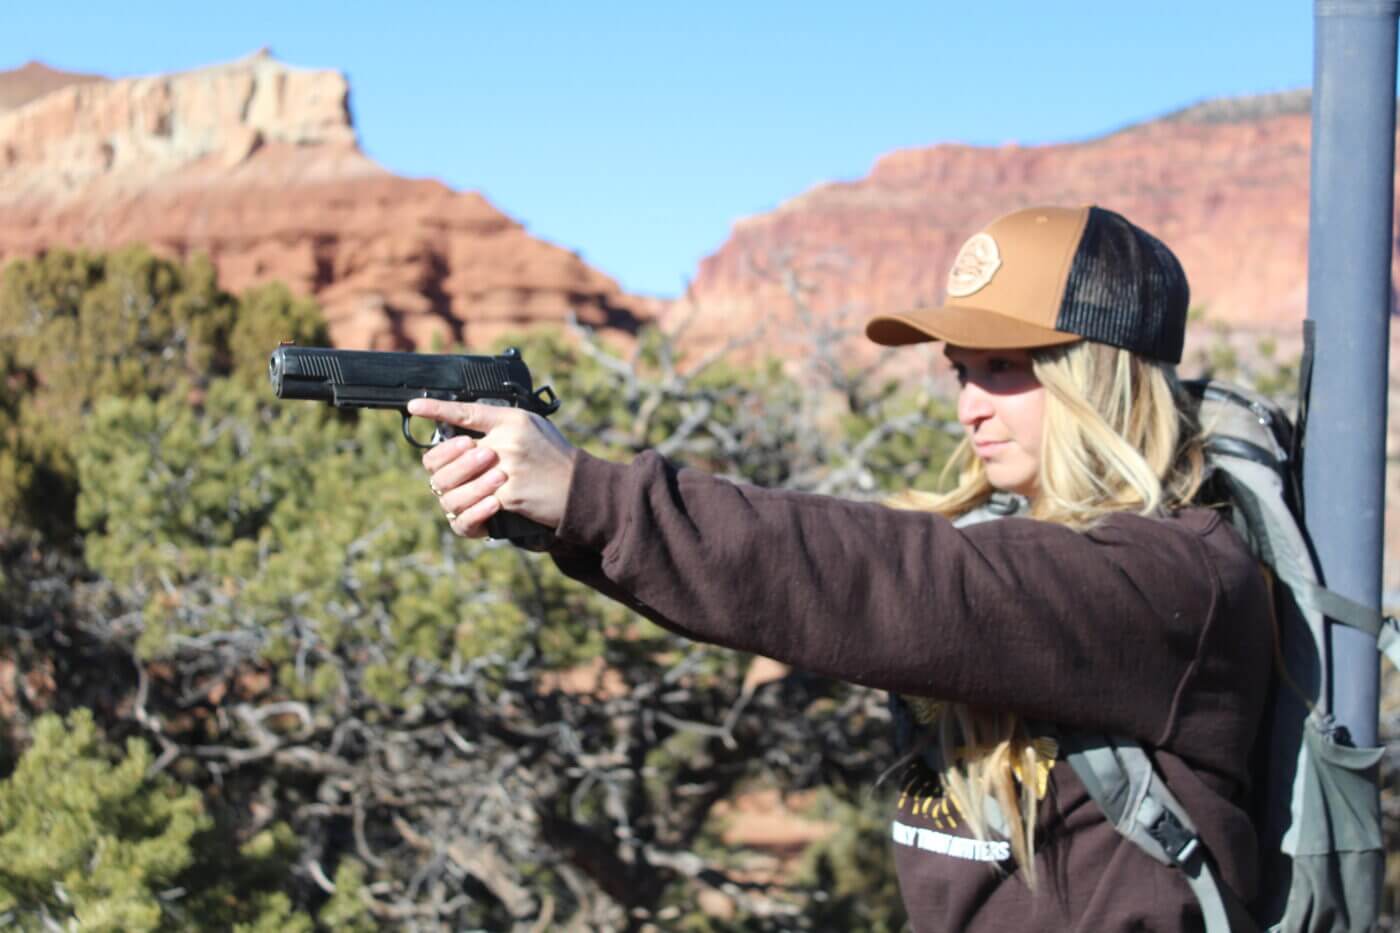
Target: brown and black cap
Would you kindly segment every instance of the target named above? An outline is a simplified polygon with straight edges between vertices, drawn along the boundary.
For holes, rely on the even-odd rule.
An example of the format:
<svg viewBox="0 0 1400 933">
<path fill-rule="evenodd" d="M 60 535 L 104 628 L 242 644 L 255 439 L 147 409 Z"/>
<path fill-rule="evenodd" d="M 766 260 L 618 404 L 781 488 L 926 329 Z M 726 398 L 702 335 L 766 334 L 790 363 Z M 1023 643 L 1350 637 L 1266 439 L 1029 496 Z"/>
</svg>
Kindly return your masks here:
<svg viewBox="0 0 1400 933">
<path fill-rule="evenodd" d="M 867 337 L 880 344 L 901 345 L 937 339 L 976 349 L 1027 348 L 1067 344 L 1086 339 L 1131 350 L 1144 356 L 1171 363 L 1181 361 L 1190 290 L 1179 260 L 1162 242 L 1115 212 L 1093 206 L 1077 208 L 1045 207 L 1022 210 L 1003 216 L 969 239 L 959 251 L 949 275 L 943 306 L 875 317 L 866 326 Z"/>
</svg>

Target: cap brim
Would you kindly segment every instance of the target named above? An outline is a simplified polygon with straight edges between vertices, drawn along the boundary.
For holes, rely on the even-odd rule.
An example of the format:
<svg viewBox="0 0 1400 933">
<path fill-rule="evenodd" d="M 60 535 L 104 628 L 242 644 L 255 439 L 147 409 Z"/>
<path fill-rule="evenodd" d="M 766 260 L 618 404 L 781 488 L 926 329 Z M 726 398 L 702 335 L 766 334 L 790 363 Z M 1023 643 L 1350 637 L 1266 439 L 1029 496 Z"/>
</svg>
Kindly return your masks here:
<svg viewBox="0 0 1400 933">
<path fill-rule="evenodd" d="M 959 306 L 944 306 L 876 317 L 866 324 L 866 336 L 877 344 L 896 346 L 939 340 L 955 345 L 975 349 L 1015 349 L 1068 344 L 1082 340 L 1081 336 L 1039 326 L 989 310 Z"/>
</svg>

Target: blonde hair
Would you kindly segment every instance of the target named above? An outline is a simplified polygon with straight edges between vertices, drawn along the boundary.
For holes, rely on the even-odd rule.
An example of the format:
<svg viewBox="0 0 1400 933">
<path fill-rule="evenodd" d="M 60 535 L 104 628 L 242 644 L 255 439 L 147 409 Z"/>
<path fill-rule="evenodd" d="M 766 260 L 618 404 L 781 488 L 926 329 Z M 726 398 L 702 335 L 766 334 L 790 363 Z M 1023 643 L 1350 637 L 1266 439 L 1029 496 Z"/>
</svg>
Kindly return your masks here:
<svg viewBox="0 0 1400 933">
<path fill-rule="evenodd" d="M 1204 475 L 1204 449 L 1191 407 L 1187 405 L 1172 367 L 1108 345 L 1086 341 L 1032 352 L 1033 372 L 1046 391 L 1037 491 L 1030 505 L 1030 516 L 1084 531 L 1115 511 L 1151 515 L 1188 504 L 1199 491 Z M 1054 753 L 1036 742 L 1016 715 L 910 697 L 916 717 L 929 727 L 943 754 L 942 784 L 979 840 L 987 838 L 986 800 L 995 800 L 1002 815 L 1013 856 L 1031 887 L 1036 884 L 1033 858 L 1040 775 L 1053 764 Z M 890 504 L 957 517 L 984 503 L 995 490 L 966 438 L 944 468 L 958 477 L 953 490 L 942 494 L 907 492 Z"/>
</svg>

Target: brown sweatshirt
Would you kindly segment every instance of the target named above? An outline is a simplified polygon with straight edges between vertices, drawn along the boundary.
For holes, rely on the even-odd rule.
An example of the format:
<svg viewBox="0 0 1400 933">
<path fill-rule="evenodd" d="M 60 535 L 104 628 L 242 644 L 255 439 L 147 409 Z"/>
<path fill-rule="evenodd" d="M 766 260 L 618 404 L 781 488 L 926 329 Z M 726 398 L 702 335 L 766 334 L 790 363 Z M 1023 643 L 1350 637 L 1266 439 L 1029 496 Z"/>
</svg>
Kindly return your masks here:
<svg viewBox="0 0 1400 933">
<path fill-rule="evenodd" d="M 1086 533 L 1027 519 L 1006 519 L 958 529 L 941 517 L 832 498 L 733 484 L 645 453 L 626 466 L 580 454 L 553 557 L 563 571 L 674 631 L 699 640 L 775 658 L 811 672 L 896 692 L 1007 710 L 1066 729 L 1131 737 L 1148 746 L 1168 784 L 1192 815 L 1227 884 L 1246 900 L 1255 893 L 1257 852 L 1245 805 L 1249 789 L 1248 754 L 1265 700 L 1273 639 L 1264 580 L 1247 548 L 1217 512 L 1194 508 L 1160 520 L 1116 514 Z M 975 840 L 957 809 L 925 772 L 905 776 L 890 834 L 903 897 L 915 931 L 1088 931 L 1200 929 L 1194 898 L 1177 871 L 1159 865 L 1115 833 L 1067 765 L 1060 763 L 1032 779 L 1044 793 L 1037 822 L 1037 887 L 1030 890 L 1000 839 Z"/>
</svg>

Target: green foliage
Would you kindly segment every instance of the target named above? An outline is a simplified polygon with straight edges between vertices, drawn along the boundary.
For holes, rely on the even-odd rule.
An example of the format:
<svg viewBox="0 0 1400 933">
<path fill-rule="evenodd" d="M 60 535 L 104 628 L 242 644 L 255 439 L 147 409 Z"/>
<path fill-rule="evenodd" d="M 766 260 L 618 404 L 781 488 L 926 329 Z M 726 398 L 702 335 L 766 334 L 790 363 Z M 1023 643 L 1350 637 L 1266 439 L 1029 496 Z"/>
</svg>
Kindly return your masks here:
<svg viewBox="0 0 1400 933">
<path fill-rule="evenodd" d="M 287 895 L 280 892 L 254 894 L 252 906 L 255 919 L 244 922 L 235 922 L 232 926 L 233 933 L 312 933 L 316 928 L 316 924 L 310 917 L 296 909 Z M 208 928 L 211 924 L 201 924 Z M 338 930 L 343 928 L 331 927 Z"/>
<path fill-rule="evenodd" d="M 325 929 L 350 933 L 373 933 L 377 928 L 368 911 L 363 898 L 366 885 L 364 864 L 352 859 L 346 859 L 337 870 L 335 877 L 335 892 L 320 910 L 318 918 Z"/>
<path fill-rule="evenodd" d="M 170 931 L 190 928 L 311 931 L 312 923 L 281 890 L 297 847 L 285 823 L 263 831 L 241 846 L 231 849 L 229 828 L 209 817 L 199 792 L 161 775 L 149 776 L 154 762 L 145 742 L 129 740 L 123 757 L 100 739 L 90 711 L 80 708 L 65 719 L 49 714 L 34 722 L 34 743 L 22 754 L 13 773 L 0 784 L 0 922 L 29 931 L 72 925 L 86 931 Z"/>
<path fill-rule="evenodd" d="M 316 303 L 308 298 L 294 296 L 283 283 L 273 282 L 251 288 L 240 297 L 237 313 L 228 341 L 232 372 L 246 387 L 259 388 L 266 386 L 268 357 L 272 349 L 282 343 L 295 343 L 308 346 L 328 344 L 328 335 L 325 322 Z"/>
<path fill-rule="evenodd" d="M 152 761 L 144 743 L 129 742 L 125 759 L 113 764 L 100 748 L 90 713 L 80 709 L 65 723 L 54 715 L 37 721 L 34 746 L 22 756 L 14 774 L 0 785 L 0 914 L 24 929 L 42 929 L 51 922 L 74 921 L 87 930 L 144 931 L 160 929 L 165 912 L 161 895 L 191 863 L 190 839 L 207 824 L 197 791 L 178 791 L 167 782 L 151 782 L 144 777 Z"/>
<path fill-rule="evenodd" d="M 178 880 L 186 893 L 177 907 L 170 910 L 175 928 L 226 929 L 256 931 L 285 931 L 289 933 L 309 933 L 315 926 L 309 914 L 293 901 L 288 891 L 293 868 L 300 854 L 301 842 L 286 822 L 279 821 L 240 842 L 241 828 L 227 813 L 193 840 L 194 863 Z"/>
<path fill-rule="evenodd" d="M 897 933 L 905 929 L 906 920 L 894 875 L 890 867 L 893 857 L 889 840 L 889 801 L 878 794 L 864 794 L 857 800 L 842 799 L 830 791 L 824 791 L 824 797 L 815 808 L 839 827 L 834 834 L 810 847 L 803 856 L 799 880 L 819 893 L 810 915 L 818 930 L 860 930 L 872 933 Z"/>
<path fill-rule="evenodd" d="M 143 247 L 131 247 L 102 256 L 58 250 L 8 266 L 0 290 L 0 509 L 17 515 L 61 542 L 73 529 L 73 505 L 77 492 L 73 447 L 79 420 L 105 399 L 194 399 L 214 378 L 234 374 L 247 385 L 265 371 L 267 350 L 255 347 L 274 331 L 283 339 L 323 340 L 326 331 L 310 302 L 293 300 L 283 286 L 267 286 L 250 292 L 242 305 L 218 288 L 213 265 L 202 255 L 185 266 L 153 255 Z"/>
<path fill-rule="evenodd" d="M 472 659 L 508 656 L 535 633 L 518 606 L 500 594 L 543 588 L 557 593 L 564 581 L 552 570 L 534 580 L 513 549 L 496 547 L 465 561 L 432 503 L 414 453 L 403 444 L 392 413 L 343 422 L 324 406 L 273 404 L 264 393 L 232 379 L 215 381 L 198 407 L 176 398 L 111 398 L 97 405 L 76 448 L 81 492 L 77 510 L 89 564 L 145 604 L 142 652 L 151 657 L 170 653 L 182 640 L 239 630 L 262 646 L 252 657 L 275 663 L 289 661 L 289 643 L 313 649 L 319 668 L 292 671 L 282 685 L 298 698 L 312 697 L 339 683 L 362 678 L 369 695 L 387 705 L 417 702 L 410 669 L 417 661 L 446 666 Z M 568 665 L 597 652 L 597 640 L 559 638 L 570 620 L 561 617 L 545 647 L 551 665 Z M 391 653 L 370 665 L 324 666 L 362 653 L 387 635 Z"/>
<path fill-rule="evenodd" d="M 51 713 L 34 722 L 34 740 L 0 788 L 0 920 L 23 930 L 49 930 L 57 925 L 116 932 L 189 929 L 312 930 L 312 923 L 281 890 L 298 847 L 286 824 L 276 824 L 240 846 L 230 846 L 231 827 L 222 827 L 208 814 L 200 793 L 163 775 L 149 776 L 154 763 L 145 741 L 129 740 L 122 756 L 102 741 L 90 712 L 79 708 L 65 720 Z"/>
</svg>

